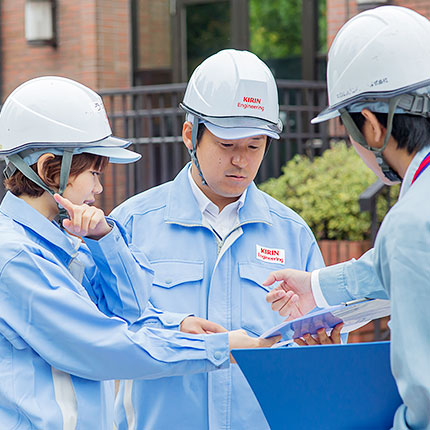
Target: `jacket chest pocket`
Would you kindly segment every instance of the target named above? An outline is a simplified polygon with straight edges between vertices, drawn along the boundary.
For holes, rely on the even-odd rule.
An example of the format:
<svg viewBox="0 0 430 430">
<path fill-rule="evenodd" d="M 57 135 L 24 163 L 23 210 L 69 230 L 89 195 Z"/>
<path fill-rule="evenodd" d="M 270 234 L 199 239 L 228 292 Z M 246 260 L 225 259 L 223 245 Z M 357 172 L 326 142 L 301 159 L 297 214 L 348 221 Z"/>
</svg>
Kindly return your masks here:
<svg viewBox="0 0 430 430">
<path fill-rule="evenodd" d="M 160 261 L 150 262 L 155 272 L 151 297 L 151 301 L 154 306 L 162 310 L 181 313 L 199 313 L 199 298 L 202 293 L 201 288 L 204 272 L 204 263 L 197 261 L 177 261 L 166 260 Z"/>
<path fill-rule="evenodd" d="M 264 332 L 271 327 L 283 321 L 283 318 L 278 313 L 273 311 L 270 304 L 266 302 L 266 295 L 274 286 L 266 287 L 261 284 L 266 280 L 268 276 L 274 269 L 266 267 L 262 265 L 250 263 L 239 263 L 239 272 L 241 287 L 241 327 L 246 330 L 250 335 L 259 336 Z"/>
</svg>

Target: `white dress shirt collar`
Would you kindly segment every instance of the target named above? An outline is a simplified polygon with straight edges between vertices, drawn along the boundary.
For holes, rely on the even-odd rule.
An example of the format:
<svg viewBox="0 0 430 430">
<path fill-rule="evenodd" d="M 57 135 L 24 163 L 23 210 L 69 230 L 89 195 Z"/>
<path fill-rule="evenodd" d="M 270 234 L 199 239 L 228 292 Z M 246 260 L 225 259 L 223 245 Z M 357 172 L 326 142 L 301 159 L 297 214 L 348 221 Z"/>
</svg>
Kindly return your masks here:
<svg viewBox="0 0 430 430">
<path fill-rule="evenodd" d="M 202 220 L 207 222 L 218 235 L 223 239 L 239 224 L 239 211 L 245 201 L 247 189 L 245 190 L 237 200 L 224 207 L 222 211 L 220 212 L 218 207 L 210 200 L 196 184 L 191 174 L 191 165 L 188 171 L 188 177 L 192 191 L 197 201 L 200 210 L 202 214 Z"/>
</svg>

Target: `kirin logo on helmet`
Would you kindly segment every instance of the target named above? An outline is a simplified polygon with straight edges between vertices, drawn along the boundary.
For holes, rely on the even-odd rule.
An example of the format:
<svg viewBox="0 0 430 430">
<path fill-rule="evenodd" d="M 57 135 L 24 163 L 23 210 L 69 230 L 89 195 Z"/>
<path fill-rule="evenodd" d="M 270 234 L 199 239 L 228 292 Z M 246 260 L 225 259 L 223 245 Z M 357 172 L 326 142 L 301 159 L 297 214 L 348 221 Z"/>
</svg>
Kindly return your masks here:
<svg viewBox="0 0 430 430">
<path fill-rule="evenodd" d="M 237 107 L 239 108 L 248 109 L 248 108 L 252 109 L 256 109 L 261 111 L 264 112 L 264 107 L 261 103 L 261 98 L 247 96 L 243 96 L 243 100 L 237 102 Z"/>
</svg>

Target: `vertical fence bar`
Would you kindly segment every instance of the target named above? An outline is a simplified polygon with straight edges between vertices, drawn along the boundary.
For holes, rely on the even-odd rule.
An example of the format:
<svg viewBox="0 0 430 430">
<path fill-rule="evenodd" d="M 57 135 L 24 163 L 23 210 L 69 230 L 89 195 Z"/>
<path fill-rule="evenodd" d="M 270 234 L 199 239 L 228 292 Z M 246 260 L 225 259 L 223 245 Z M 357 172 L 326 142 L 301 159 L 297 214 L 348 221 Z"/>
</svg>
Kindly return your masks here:
<svg viewBox="0 0 430 430">
<path fill-rule="evenodd" d="M 172 144 L 167 141 L 166 117 L 165 104 L 165 95 L 163 92 L 159 97 L 159 103 L 160 113 L 159 117 L 160 123 L 160 135 L 161 139 L 160 148 L 160 153 L 161 161 L 160 165 L 161 169 L 160 181 L 164 182 L 168 181 L 171 177 L 171 173 L 169 160 L 170 156 L 170 152 L 167 147 Z"/>
<path fill-rule="evenodd" d="M 179 171 L 182 166 L 182 145 L 181 141 L 179 142 L 173 142 L 173 155 L 172 166 L 174 171 Z M 172 136 L 180 136 L 182 130 L 181 126 L 181 122 L 179 120 L 178 115 L 175 111 L 171 116 L 172 122 Z M 172 109 L 176 109 L 179 105 L 179 97 L 177 92 L 172 92 L 171 97 L 171 103 Z"/>
</svg>

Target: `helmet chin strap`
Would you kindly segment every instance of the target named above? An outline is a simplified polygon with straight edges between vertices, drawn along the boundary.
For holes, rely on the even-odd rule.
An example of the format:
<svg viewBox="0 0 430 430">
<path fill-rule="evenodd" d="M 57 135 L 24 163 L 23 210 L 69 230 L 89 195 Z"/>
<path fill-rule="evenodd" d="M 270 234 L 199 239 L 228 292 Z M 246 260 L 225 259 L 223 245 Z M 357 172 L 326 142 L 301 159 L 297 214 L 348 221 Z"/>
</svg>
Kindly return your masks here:
<svg viewBox="0 0 430 430">
<path fill-rule="evenodd" d="M 195 115 L 193 115 L 192 128 L 192 133 L 191 137 L 192 143 L 192 149 L 188 149 L 188 151 L 193 162 L 197 169 L 202 181 L 202 185 L 208 185 L 206 181 L 203 176 L 197 157 L 196 153 L 197 141 L 198 128 L 199 122 L 199 118 Z"/>
<path fill-rule="evenodd" d="M 12 154 L 7 157 L 9 162 L 25 176 L 44 190 L 53 196 L 57 192 L 49 188 L 35 172 L 23 159 L 19 154 Z M 59 187 L 58 194 L 62 195 L 66 187 L 68 182 L 71 164 L 73 156 L 73 149 L 64 149 L 61 166 Z M 59 211 L 58 217 L 58 221 L 61 227 L 63 220 L 68 218 L 67 210 L 57 203 Z M 14 169 L 5 169 L 4 173 L 6 177 L 10 177 Z"/>
<path fill-rule="evenodd" d="M 62 196 L 68 182 L 70 171 L 73 155 L 73 150 L 65 149 L 63 154 L 61 166 L 59 190 L 58 194 Z M 63 220 L 69 218 L 66 209 L 57 203 L 59 210 L 59 223 L 62 227 Z"/>
<path fill-rule="evenodd" d="M 393 119 L 395 110 L 400 100 L 401 96 L 390 98 L 388 106 L 387 127 L 383 146 L 380 148 L 374 148 L 369 146 L 362 133 L 358 128 L 346 108 L 339 109 L 341 117 L 347 131 L 354 140 L 366 149 L 367 149 L 374 153 L 378 164 L 380 166 L 383 173 L 387 179 L 393 182 L 401 182 L 402 179 L 395 170 L 391 168 L 383 156 L 383 152 L 388 144 L 389 139 L 391 135 Z"/>
</svg>

